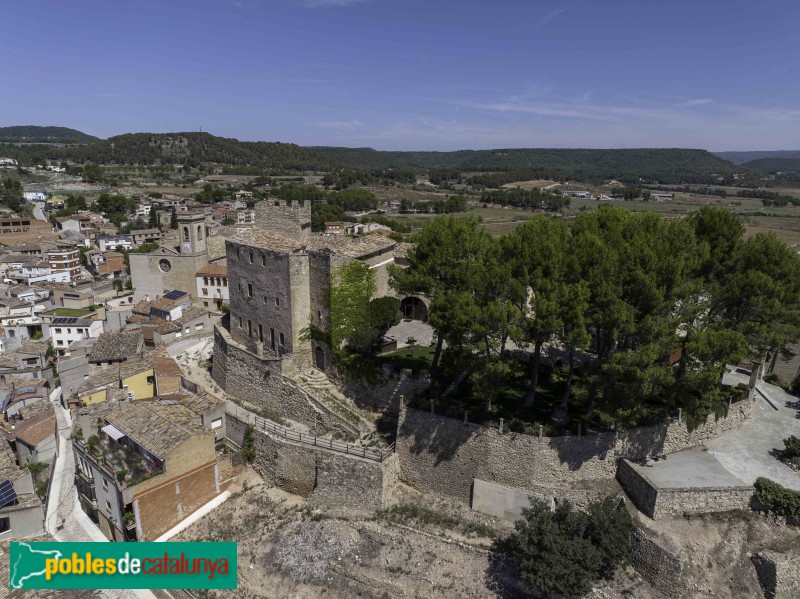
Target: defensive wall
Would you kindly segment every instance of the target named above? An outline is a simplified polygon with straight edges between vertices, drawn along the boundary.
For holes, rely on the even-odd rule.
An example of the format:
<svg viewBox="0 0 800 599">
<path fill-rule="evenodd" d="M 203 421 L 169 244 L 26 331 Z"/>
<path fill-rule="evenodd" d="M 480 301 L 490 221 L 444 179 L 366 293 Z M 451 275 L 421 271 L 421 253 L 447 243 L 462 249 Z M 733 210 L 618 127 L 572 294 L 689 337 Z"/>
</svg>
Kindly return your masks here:
<svg viewBox="0 0 800 599">
<path fill-rule="evenodd" d="M 684 559 L 680 550 L 669 542 L 646 535 L 642 529 L 638 529 L 631 535 L 631 557 L 633 566 L 641 576 L 657 590 L 669 597 L 681 598 L 686 596 L 689 589 L 687 577 L 684 572 Z"/>
<path fill-rule="evenodd" d="M 284 375 L 282 369 L 288 360 L 259 354 L 234 341 L 224 326 L 217 324 L 214 329 L 214 347 L 212 371 L 212 378 L 229 394 L 247 401 L 256 407 L 267 410 L 282 417 L 300 422 L 310 427 L 318 435 L 336 432 L 358 435 L 356 427 L 310 396 L 298 387 L 296 383 Z"/>
<path fill-rule="evenodd" d="M 525 491 L 535 492 L 549 489 L 548 494 L 555 498 L 585 497 L 585 489 L 614 480 L 620 459 L 638 461 L 653 456 L 672 453 L 695 446 L 736 428 L 750 417 L 753 407 L 752 399 L 745 399 L 730 406 L 726 417 L 716 419 L 712 414 L 702 426 L 690 431 L 684 422 L 677 419 L 658 425 L 585 436 L 539 437 L 502 431 L 409 408 L 401 408 L 396 445 L 400 461 L 400 481 L 420 490 L 452 497 L 469 504 L 473 495 L 473 483 L 476 479 Z"/>
</svg>

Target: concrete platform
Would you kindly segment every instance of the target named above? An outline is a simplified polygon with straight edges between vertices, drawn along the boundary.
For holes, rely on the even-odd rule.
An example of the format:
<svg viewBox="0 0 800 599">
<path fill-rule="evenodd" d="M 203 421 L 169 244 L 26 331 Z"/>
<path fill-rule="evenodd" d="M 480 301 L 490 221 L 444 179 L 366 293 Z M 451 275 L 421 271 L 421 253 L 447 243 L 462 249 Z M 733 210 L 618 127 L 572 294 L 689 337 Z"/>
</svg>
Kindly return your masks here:
<svg viewBox="0 0 800 599">
<path fill-rule="evenodd" d="M 665 459 L 650 462 L 640 467 L 650 480 L 662 489 L 673 488 L 730 487 L 744 486 L 748 484 L 736 477 L 728 470 L 711 454 L 701 448 L 695 448 L 668 455 Z"/>
</svg>

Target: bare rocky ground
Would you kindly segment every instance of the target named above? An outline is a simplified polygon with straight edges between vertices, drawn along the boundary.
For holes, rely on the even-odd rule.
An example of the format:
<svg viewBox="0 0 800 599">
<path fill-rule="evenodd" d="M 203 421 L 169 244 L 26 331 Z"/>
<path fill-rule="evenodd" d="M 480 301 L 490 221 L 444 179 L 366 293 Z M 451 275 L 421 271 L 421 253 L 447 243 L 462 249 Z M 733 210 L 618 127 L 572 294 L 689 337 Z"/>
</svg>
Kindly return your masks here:
<svg viewBox="0 0 800 599">
<path fill-rule="evenodd" d="M 512 528 L 509 524 L 475 513 L 457 502 L 423 495 L 404 487 L 399 491 L 396 505 L 371 517 L 331 518 L 310 509 L 303 498 L 266 486 L 255 472 L 247 467 L 230 489 L 235 494 L 222 506 L 183 532 L 176 540 L 237 541 L 239 545 L 239 587 L 234 596 L 245 599 L 309 599 L 321 597 L 335 599 L 446 598 L 523 597 L 519 592 L 500 589 L 490 578 L 490 536 L 507 534 Z M 680 597 L 763 598 L 749 555 L 767 548 L 782 550 L 800 542 L 800 530 L 783 526 L 748 511 L 727 514 L 642 522 L 651 534 L 679 551 L 690 586 Z M 620 570 L 612 581 L 600 582 L 589 596 L 595 599 L 660 599 L 665 598 L 630 567 Z M 233 597 L 227 591 L 191 591 L 199 598 Z"/>
</svg>

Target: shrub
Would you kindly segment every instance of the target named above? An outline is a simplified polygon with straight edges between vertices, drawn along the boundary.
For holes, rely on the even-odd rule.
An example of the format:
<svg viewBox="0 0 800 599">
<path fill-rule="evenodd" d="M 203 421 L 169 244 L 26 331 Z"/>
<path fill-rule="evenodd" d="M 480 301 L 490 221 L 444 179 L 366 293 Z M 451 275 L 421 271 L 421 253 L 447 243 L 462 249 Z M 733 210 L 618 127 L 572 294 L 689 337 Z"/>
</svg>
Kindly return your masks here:
<svg viewBox="0 0 800 599">
<path fill-rule="evenodd" d="M 515 524 L 515 531 L 508 539 L 496 542 L 494 548 L 495 554 L 504 554 L 517 569 L 522 582 L 532 590 L 544 594 L 555 593 L 567 596 L 587 594 L 598 579 L 611 577 L 617 567 L 630 561 L 630 538 L 636 527 L 628 511 L 611 497 L 589 504 L 587 514 L 574 510 L 568 501 L 561 503 L 551 512 L 547 504 L 537 499 L 532 499 L 531 507 L 523 511 L 523 518 Z"/>
<path fill-rule="evenodd" d="M 794 521 L 800 520 L 800 492 L 789 489 L 771 480 L 764 477 L 758 477 L 755 483 L 756 492 L 753 499 L 760 504 L 766 509 L 779 515 Z"/>
<path fill-rule="evenodd" d="M 248 425 L 245 431 L 241 452 L 242 457 L 247 463 L 251 463 L 255 458 L 254 435 L 254 429 L 253 425 Z"/>
<path fill-rule="evenodd" d="M 800 438 L 795 436 L 791 436 L 783 440 L 785 448 L 781 453 L 780 460 L 794 468 L 800 468 Z"/>
<path fill-rule="evenodd" d="M 116 477 L 119 483 L 122 484 L 125 479 L 125 478 L 128 473 L 127 469 L 121 469 L 116 473 Z"/>
</svg>

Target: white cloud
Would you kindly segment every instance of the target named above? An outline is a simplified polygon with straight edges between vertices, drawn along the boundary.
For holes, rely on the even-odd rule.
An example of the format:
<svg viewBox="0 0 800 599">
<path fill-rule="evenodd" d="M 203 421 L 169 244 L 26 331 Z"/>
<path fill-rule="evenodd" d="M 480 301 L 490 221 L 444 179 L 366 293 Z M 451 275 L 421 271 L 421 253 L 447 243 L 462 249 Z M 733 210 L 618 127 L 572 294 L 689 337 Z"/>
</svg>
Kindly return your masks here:
<svg viewBox="0 0 800 599">
<path fill-rule="evenodd" d="M 319 126 L 336 131 L 345 132 L 354 131 L 363 127 L 364 125 L 361 121 L 355 120 L 349 121 L 323 121 L 318 123 Z"/>
<path fill-rule="evenodd" d="M 308 8 L 330 8 L 345 7 L 365 2 L 370 0 L 293 0 L 295 4 Z"/>
</svg>

